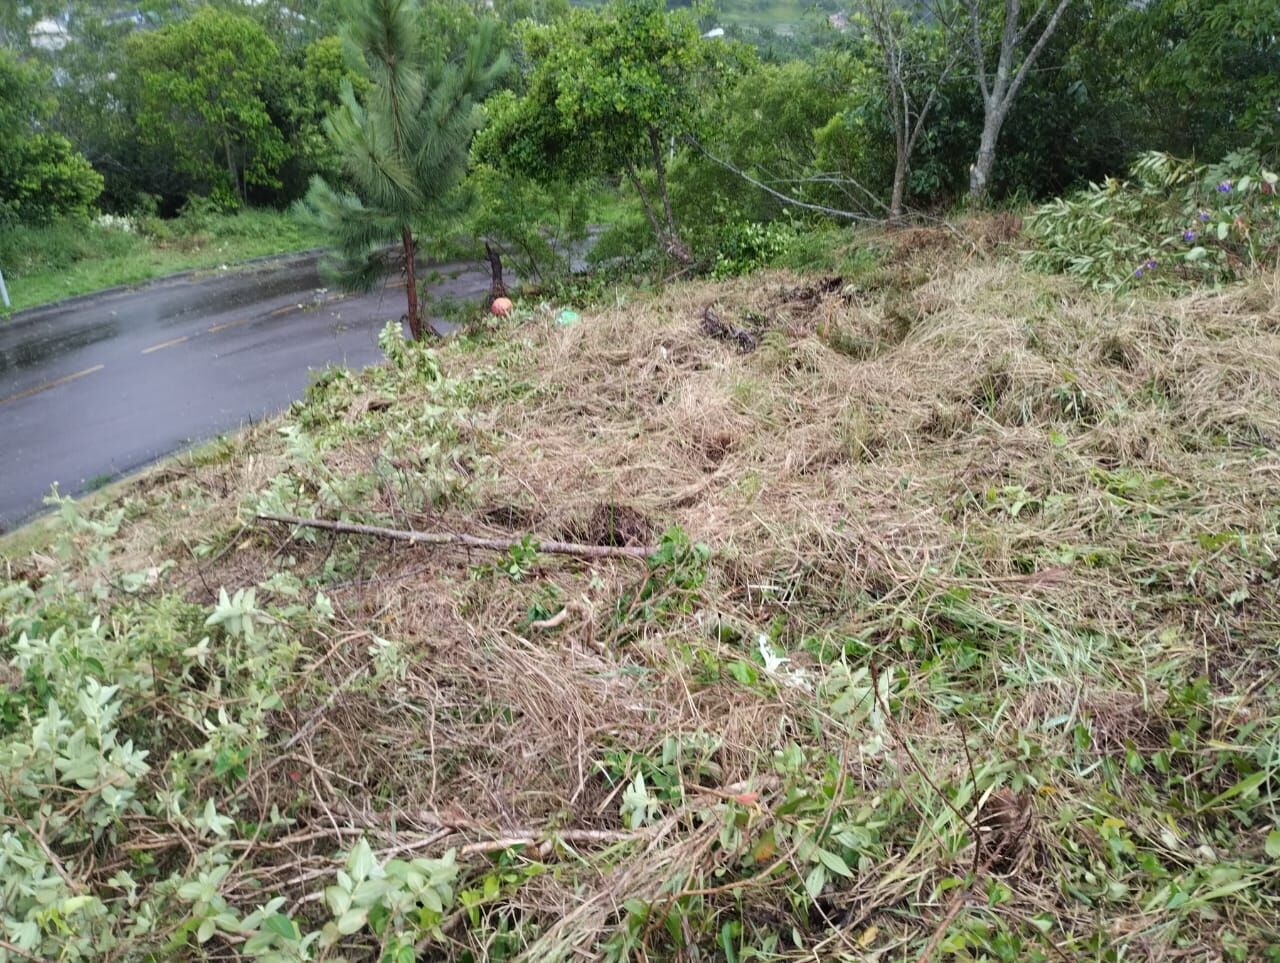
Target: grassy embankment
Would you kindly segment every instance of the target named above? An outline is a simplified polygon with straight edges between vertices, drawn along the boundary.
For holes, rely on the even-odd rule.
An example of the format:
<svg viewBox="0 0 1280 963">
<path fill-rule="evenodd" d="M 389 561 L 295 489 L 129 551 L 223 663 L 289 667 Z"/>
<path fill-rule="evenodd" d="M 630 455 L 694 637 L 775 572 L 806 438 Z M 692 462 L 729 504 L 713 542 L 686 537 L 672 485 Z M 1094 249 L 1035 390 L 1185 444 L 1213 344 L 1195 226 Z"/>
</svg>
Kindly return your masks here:
<svg viewBox="0 0 1280 963">
<path fill-rule="evenodd" d="M 203 214 L 169 220 L 145 219 L 132 231 L 89 223 L 65 223 L 44 227 L 13 227 L 0 236 L 0 262 L 15 311 L 118 285 L 136 283 L 189 269 L 218 268 L 258 257 L 304 250 L 324 244 L 317 231 L 283 212 L 252 210 L 232 215 Z"/>
<path fill-rule="evenodd" d="M 68 506 L 56 549 L 12 555 L 0 601 L 0 643 L 9 678 L 0 709 L 7 939 L 37 955 L 96 952 L 226 957 L 337 948 L 349 958 L 611 958 L 1077 960 L 1264 959 L 1275 955 L 1280 884 L 1280 592 L 1280 302 L 1274 277 L 1223 291 L 1116 301 L 1023 269 L 997 232 L 977 223 L 965 233 L 908 231 L 881 245 L 881 266 L 839 279 L 778 273 L 624 295 L 563 328 L 548 309 L 433 352 L 393 345 L 388 366 L 326 377 L 285 418 L 156 470 L 85 516 Z M 662 546 L 649 561 L 548 556 L 523 542 L 507 553 L 425 549 L 253 521 L 266 510 L 435 531 Z M 751 353 L 706 336 L 699 319 L 705 306 L 760 336 Z"/>
</svg>

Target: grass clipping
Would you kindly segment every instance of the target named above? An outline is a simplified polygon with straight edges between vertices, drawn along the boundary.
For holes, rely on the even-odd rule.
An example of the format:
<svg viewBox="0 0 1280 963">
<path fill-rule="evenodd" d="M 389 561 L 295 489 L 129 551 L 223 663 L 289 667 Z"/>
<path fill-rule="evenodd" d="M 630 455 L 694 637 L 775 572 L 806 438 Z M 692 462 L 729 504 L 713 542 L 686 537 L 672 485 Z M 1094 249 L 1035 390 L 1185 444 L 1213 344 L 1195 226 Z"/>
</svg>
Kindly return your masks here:
<svg viewBox="0 0 1280 963">
<path fill-rule="evenodd" d="M 887 265 L 855 280 L 769 275 L 630 296 L 565 328 L 552 310 L 443 349 L 426 367 L 326 379 L 278 425 L 165 468 L 125 496 L 118 530 L 95 555 L 85 551 L 10 559 L 11 579 L 35 588 L 61 568 L 99 617 L 177 598 L 203 615 L 236 609 L 297 630 L 255 737 L 207 750 L 217 726 L 132 727 L 151 753 L 139 797 L 182 791 L 236 820 L 228 833 L 206 832 L 147 803 L 124 811 L 96 847 L 72 849 L 1 801 L 9 833 L 36 839 L 76 892 L 93 893 L 113 912 L 142 899 L 120 878 L 193 880 L 224 852 L 213 891 L 240 927 L 214 922 L 192 888 L 147 891 L 163 927 L 131 930 L 127 911 L 112 926 L 123 956 L 163 947 L 223 958 L 254 955 L 265 943 L 243 915 L 275 898 L 299 959 L 323 945 L 350 958 L 607 959 L 1260 959 L 1276 945 L 1280 744 L 1276 665 L 1280 635 L 1280 314 L 1274 277 L 1221 293 L 1114 302 L 994 256 L 967 256 L 943 235 L 907 236 Z M 664 547 L 650 562 L 419 548 L 251 523 L 264 490 L 292 512 L 424 530 Z M 378 909 L 344 919 L 326 888 L 338 877 L 413 859 L 452 862 L 451 885 L 430 898 L 392 888 Z M 706 307 L 759 340 L 753 352 L 706 336 Z M 207 677 L 187 686 L 209 716 L 238 712 Z M 172 694 L 147 703 L 149 718 L 181 715 Z M 212 630 L 178 626 L 184 650 Z M 48 787 L 50 808 L 82 790 Z M 294 605 L 301 585 L 323 611 Z"/>
</svg>

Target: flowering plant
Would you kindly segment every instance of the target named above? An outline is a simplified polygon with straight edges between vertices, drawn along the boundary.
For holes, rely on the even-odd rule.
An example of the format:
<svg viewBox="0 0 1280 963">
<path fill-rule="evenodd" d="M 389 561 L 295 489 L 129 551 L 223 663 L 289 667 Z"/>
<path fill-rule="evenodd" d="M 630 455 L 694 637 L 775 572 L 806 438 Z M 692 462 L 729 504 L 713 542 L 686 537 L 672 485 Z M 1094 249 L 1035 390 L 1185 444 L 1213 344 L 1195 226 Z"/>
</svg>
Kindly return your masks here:
<svg viewBox="0 0 1280 963">
<path fill-rule="evenodd" d="M 1096 288 L 1117 290 L 1160 279 L 1183 282 L 1222 282 L 1275 263 L 1280 252 L 1280 199 L 1277 195 L 1277 174 L 1264 168 L 1256 152 L 1235 152 L 1216 165 L 1199 165 L 1156 152 L 1145 154 L 1135 164 L 1127 181 L 1110 180 L 1041 206 L 1027 220 L 1028 231 L 1037 244 L 1028 259 L 1039 268 L 1079 275 Z"/>
</svg>

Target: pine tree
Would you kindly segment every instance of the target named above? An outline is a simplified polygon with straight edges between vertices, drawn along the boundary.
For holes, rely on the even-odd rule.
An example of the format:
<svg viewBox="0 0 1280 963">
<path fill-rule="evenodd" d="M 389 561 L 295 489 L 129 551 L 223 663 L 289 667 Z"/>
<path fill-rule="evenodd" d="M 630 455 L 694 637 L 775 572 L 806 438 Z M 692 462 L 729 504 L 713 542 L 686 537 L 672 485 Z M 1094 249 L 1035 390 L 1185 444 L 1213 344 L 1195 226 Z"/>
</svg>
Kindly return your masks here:
<svg viewBox="0 0 1280 963">
<path fill-rule="evenodd" d="M 326 133 L 340 157 L 345 183 L 336 187 L 320 176 L 314 177 L 303 206 L 333 238 L 340 284 L 350 290 L 367 290 L 384 276 L 389 268 L 387 250 L 398 248 L 406 278 L 407 317 L 413 339 L 421 338 L 422 326 L 414 264 L 417 247 L 415 228 L 435 222 L 446 212 L 449 195 L 465 171 L 469 141 L 480 123 L 478 101 L 507 69 L 506 55 L 494 56 L 497 21 L 482 20 L 460 57 L 433 63 L 428 53 L 425 18 L 418 0 L 345 0 L 344 48 L 370 80 L 367 91 L 358 98 L 349 83 L 344 85 L 340 105 L 326 121 Z"/>
</svg>

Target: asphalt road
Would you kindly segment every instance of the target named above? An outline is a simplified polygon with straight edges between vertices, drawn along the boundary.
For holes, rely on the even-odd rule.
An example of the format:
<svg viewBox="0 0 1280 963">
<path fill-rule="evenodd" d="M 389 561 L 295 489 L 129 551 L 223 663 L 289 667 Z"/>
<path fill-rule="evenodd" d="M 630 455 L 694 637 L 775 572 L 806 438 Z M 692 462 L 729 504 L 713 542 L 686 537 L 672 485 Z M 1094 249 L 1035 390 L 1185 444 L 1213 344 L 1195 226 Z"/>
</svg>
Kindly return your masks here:
<svg viewBox="0 0 1280 963">
<path fill-rule="evenodd" d="M 314 371 L 330 365 L 363 366 L 381 359 L 376 337 L 386 322 L 405 313 L 403 281 L 393 278 L 374 294 L 344 297 L 325 289 L 312 256 L 267 262 L 249 269 L 168 279 L 129 291 L 110 292 L 21 313 L 0 324 L 0 532 L 14 527 L 42 510 L 42 499 L 55 481 L 64 494 L 82 493 L 88 485 L 128 473 L 163 456 L 276 413 L 304 394 Z M 476 300 L 488 291 L 489 274 L 474 264 L 437 266 L 444 278 L 431 288 L 431 294 Z"/>
</svg>

